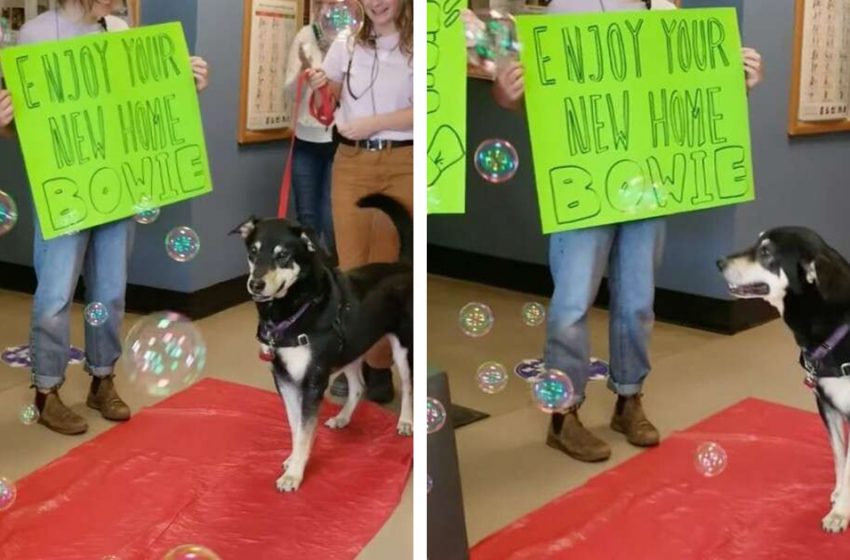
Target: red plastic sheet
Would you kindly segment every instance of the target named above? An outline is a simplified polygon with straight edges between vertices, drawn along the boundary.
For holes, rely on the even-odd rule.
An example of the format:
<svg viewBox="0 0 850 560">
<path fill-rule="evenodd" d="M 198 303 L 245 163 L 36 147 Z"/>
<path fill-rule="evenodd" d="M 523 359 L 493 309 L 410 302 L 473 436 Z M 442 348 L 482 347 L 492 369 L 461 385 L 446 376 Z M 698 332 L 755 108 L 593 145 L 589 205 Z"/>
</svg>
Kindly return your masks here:
<svg viewBox="0 0 850 560">
<path fill-rule="evenodd" d="M 472 560 L 567 559 L 574 560 L 691 560 L 769 559 L 773 560 L 850 559 L 850 534 L 830 535 L 821 531 L 820 520 L 829 510 L 829 501 L 834 483 L 833 461 L 824 427 L 816 414 L 749 398 L 688 429 L 666 438 L 658 448 L 648 451 L 603 474 L 483 540 L 472 549 Z M 697 472 L 694 462 L 695 449 L 707 440 L 719 443 L 728 454 L 727 469 L 717 477 L 707 478 Z"/>
<path fill-rule="evenodd" d="M 129 423 L 119 425 L 18 482 L 17 504 L 0 516 L 0 558 L 7 560 L 98 560 L 110 554 L 124 560 L 161 559 L 166 551 L 180 544 L 200 544 L 215 550 L 223 560 L 352 559 L 377 532 L 398 505 L 412 463 L 412 441 L 395 434 L 396 417 L 370 403 L 362 403 L 347 429 L 333 432 L 321 425 L 301 489 L 293 494 L 279 494 L 274 484 L 290 446 L 289 427 L 278 395 L 237 384 L 208 379 L 136 415 Z M 321 419 L 329 417 L 338 407 L 324 405 Z"/>
</svg>

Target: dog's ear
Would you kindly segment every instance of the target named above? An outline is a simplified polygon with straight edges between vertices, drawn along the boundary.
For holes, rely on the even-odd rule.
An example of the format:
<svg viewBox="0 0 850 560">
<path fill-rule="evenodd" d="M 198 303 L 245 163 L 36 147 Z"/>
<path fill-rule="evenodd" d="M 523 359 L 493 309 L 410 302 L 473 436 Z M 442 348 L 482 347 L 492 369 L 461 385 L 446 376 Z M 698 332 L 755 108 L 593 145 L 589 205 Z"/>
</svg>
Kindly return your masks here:
<svg viewBox="0 0 850 560">
<path fill-rule="evenodd" d="M 252 215 L 248 220 L 238 226 L 229 232 L 229 235 L 239 234 L 243 239 L 247 239 L 248 236 L 255 230 L 258 220 Z"/>
<path fill-rule="evenodd" d="M 806 281 L 814 285 L 825 301 L 835 304 L 850 304 L 850 266 L 840 256 L 823 253 L 816 256 L 814 260 L 804 264 L 803 268 L 806 275 Z"/>
</svg>

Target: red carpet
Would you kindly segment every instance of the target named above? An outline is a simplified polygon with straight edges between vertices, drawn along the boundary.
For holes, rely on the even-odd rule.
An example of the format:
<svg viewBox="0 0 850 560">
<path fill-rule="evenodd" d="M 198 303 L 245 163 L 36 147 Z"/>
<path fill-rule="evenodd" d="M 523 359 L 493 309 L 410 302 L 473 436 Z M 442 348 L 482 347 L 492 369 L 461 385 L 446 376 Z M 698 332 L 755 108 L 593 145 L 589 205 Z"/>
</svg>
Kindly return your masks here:
<svg viewBox="0 0 850 560">
<path fill-rule="evenodd" d="M 754 559 L 787 560 L 850 558 L 850 534 L 828 535 L 820 530 L 820 520 L 829 510 L 829 500 L 834 484 L 833 460 L 824 427 L 816 414 L 749 398 L 685 431 L 671 435 L 657 449 L 650 450 L 599 476 L 476 544 L 472 552 L 472 560 L 562 559 L 579 560 L 713 560 Z M 717 477 L 707 479 L 696 472 L 693 452 L 705 441 L 717 442 L 728 452 L 728 468 Z"/>
<path fill-rule="evenodd" d="M 165 552 L 179 544 L 200 544 L 215 550 L 223 560 L 353 559 L 374 536 L 398 505 L 412 463 L 412 440 L 395 434 L 396 417 L 370 403 L 362 403 L 348 428 L 335 433 L 321 425 L 301 490 L 293 494 L 279 494 L 274 485 L 290 447 L 290 436 L 281 401 L 276 394 L 236 384 L 207 379 L 153 407 L 140 411 L 130 422 L 117 426 L 18 482 L 18 502 L 0 517 L 0 558 L 7 560 L 99 560 L 111 553 L 122 560 L 161 559 Z M 327 404 L 322 410 L 323 421 L 338 409 Z"/>
</svg>

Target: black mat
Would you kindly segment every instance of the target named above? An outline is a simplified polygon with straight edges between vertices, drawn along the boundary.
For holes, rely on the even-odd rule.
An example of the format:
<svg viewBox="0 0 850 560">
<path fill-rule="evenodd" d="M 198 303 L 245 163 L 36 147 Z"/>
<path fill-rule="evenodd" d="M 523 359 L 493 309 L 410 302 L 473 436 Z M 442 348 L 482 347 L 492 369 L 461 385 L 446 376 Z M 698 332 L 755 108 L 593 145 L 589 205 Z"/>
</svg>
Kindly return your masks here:
<svg viewBox="0 0 850 560">
<path fill-rule="evenodd" d="M 452 422 L 455 429 L 460 428 L 490 417 L 490 415 L 483 412 L 472 409 L 454 404 L 452 404 L 450 408 L 450 413 Z"/>
</svg>

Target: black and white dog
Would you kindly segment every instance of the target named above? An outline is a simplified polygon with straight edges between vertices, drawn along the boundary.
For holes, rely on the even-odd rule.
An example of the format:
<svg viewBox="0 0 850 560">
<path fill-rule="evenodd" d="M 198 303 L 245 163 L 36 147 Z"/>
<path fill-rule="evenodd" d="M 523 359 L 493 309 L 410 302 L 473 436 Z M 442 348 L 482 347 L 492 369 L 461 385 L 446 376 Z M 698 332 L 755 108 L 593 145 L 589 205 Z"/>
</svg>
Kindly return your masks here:
<svg viewBox="0 0 850 560">
<path fill-rule="evenodd" d="M 364 390 L 361 366 L 364 354 L 386 335 L 390 340 L 394 362 L 400 374 L 402 401 L 397 430 L 403 437 L 412 435 L 413 280 L 412 271 L 412 218 L 400 203 L 384 195 L 373 195 L 360 200 L 359 207 L 380 209 L 390 217 L 398 230 L 401 242 L 399 262 L 367 265 L 344 273 L 333 267 L 310 233 L 296 223 L 280 219 L 250 219 L 231 232 L 242 235 L 246 246 L 250 273 L 247 286 L 259 312 L 258 340 L 272 350 L 270 357 L 276 387 L 283 400 L 293 437 L 291 454 L 283 463 L 283 474 L 275 481 L 279 491 L 296 491 L 301 484 L 315 434 L 320 404 L 332 374 L 341 370 L 346 376 L 349 388 L 347 400 L 340 412 L 326 423 L 329 428 L 340 429 L 348 424 Z"/>
<path fill-rule="evenodd" d="M 782 227 L 762 233 L 753 247 L 716 262 L 729 286 L 730 294 L 742 298 L 762 298 L 778 309 L 801 350 L 800 362 L 807 372 L 806 383 L 815 393 L 819 412 L 828 431 L 834 456 L 836 481 L 831 498 L 832 508 L 822 521 L 822 528 L 828 532 L 841 532 L 847 528 L 850 517 L 850 460 L 844 426 L 850 421 L 850 293 L 850 264 L 813 231 L 799 227 Z"/>
</svg>

